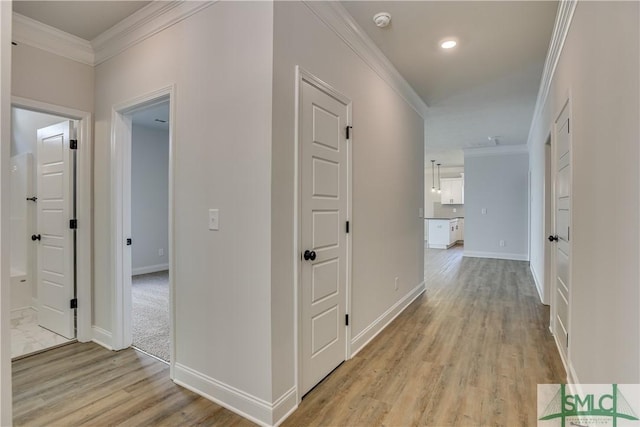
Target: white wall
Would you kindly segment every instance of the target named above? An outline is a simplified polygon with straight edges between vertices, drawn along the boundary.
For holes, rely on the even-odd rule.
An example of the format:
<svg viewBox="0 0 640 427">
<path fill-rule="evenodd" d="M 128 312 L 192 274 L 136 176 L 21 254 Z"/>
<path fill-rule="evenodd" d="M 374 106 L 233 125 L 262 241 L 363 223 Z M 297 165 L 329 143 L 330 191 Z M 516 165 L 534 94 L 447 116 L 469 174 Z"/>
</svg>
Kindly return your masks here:
<svg viewBox="0 0 640 427">
<path fill-rule="evenodd" d="M 169 130 L 160 130 L 134 124 L 132 128 L 132 166 L 131 183 L 132 235 L 133 239 L 132 252 L 132 268 L 133 274 L 141 274 L 168 269 L 168 193 L 169 179 L 168 175 L 169 159 Z M 159 255 L 159 249 L 163 249 L 163 255 Z"/>
<path fill-rule="evenodd" d="M 295 385 L 294 272 L 297 264 L 292 243 L 294 239 L 294 160 L 295 65 L 300 66 L 334 87 L 353 101 L 353 205 L 352 230 L 353 254 L 351 332 L 354 341 L 350 345 L 354 351 L 370 336 L 380 330 L 381 324 L 374 321 L 406 296 L 423 281 L 423 219 L 419 217 L 419 209 L 424 206 L 424 120 L 385 82 L 305 5 L 298 2 L 275 2 L 275 9 L 272 183 L 272 293 L 273 396 L 278 397 Z M 394 290 L 394 277 L 399 277 L 400 289 Z"/>
<path fill-rule="evenodd" d="M 572 239 L 570 339 L 569 344 L 569 369 L 574 373 L 572 381 L 587 383 L 640 383 L 640 295 L 638 261 L 640 254 L 639 240 L 640 178 L 638 165 L 640 132 L 638 126 L 640 114 L 639 55 L 639 6 L 638 2 L 578 2 L 542 114 L 533 125 L 529 140 L 532 177 L 532 268 L 539 279 L 544 277 L 544 247 L 547 243 L 543 225 L 544 171 L 544 144 L 555 120 L 568 97 L 571 101 L 571 126 L 573 150 L 571 235 Z"/>
<path fill-rule="evenodd" d="M 523 260 L 528 260 L 528 156 L 526 152 L 502 154 L 492 154 L 476 150 L 465 150 L 465 256 L 471 256 Z M 500 240 L 504 240 L 504 246 L 500 247 Z M 481 213 L 486 208 L 486 214 Z"/>
<path fill-rule="evenodd" d="M 10 190 L 10 176 L 9 172 L 10 156 L 10 141 L 11 91 L 11 46 L 12 6 L 10 1 L 0 2 L 0 337 L 2 341 L 0 345 L 0 425 L 7 426 L 12 424 L 11 352 L 10 345 L 5 345 L 9 342 L 10 332 L 10 259 L 9 255 L 10 243 L 9 223 L 10 213 L 9 205 L 5 202 L 9 200 Z"/>
<path fill-rule="evenodd" d="M 12 64 L 13 68 L 12 81 L 12 95 L 84 111 L 92 112 L 94 107 L 94 71 L 93 67 L 21 43 L 12 47 Z"/>
<path fill-rule="evenodd" d="M 35 156 L 37 149 L 37 130 L 65 120 L 64 118 L 58 116 L 17 108 L 12 108 L 11 139 L 11 156 L 15 156 L 24 153 L 31 153 Z"/>
<path fill-rule="evenodd" d="M 113 288 L 111 244 L 110 157 L 111 116 L 113 106 L 175 83 L 174 213 L 175 309 L 176 330 L 175 378 L 192 388 L 253 413 L 266 411 L 264 402 L 271 402 L 271 245 L 271 160 L 273 24 L 273 4 L 266 2 L 218 2 L 143 41 L 96 67 L 94 203 L 95 213 L 95 263 L 94 324 L 107 331 L 113 331 Z M 220 231 L 208 231 L 208 211 L 211 207 L 220 209 Z"/>
</svg>

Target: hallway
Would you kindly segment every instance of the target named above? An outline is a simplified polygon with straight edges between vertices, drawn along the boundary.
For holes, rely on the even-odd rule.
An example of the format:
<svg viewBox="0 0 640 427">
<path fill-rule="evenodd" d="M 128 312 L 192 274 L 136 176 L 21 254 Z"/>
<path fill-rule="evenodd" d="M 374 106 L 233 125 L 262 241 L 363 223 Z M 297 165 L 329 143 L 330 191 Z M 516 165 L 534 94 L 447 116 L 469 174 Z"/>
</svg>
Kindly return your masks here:
<svg viewBox="0 0 640 427">
<path fill-rule="evenodd" d="M 526 262 L 461 257 L 463 248 L 455 247 L 449 250 L 425 250 L 426 292 L 354 358 L 346 362 L 308 394 L 299 407 L 285 422 L 284 426 L 406 426 L 410 425 L 441 426 L 536 425 L 536 383 L 561 383 L 565 376 L 554 342 L 548 331 L 548 308 L 540 304 Z M 74 344 L 13 363 L 15 425 L 142 425 L 249 425 L 234 414 L 171 383 L 166 365 L 132 350 L 113 353 L 92 344 Z"/>
</svg>

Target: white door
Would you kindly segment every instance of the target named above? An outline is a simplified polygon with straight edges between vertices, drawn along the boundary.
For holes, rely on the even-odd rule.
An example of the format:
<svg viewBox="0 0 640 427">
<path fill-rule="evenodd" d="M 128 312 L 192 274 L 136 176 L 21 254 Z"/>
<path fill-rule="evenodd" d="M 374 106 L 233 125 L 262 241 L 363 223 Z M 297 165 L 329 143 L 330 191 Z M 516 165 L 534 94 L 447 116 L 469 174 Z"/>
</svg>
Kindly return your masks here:
<svg viewBox="0 0 640 427">
<path fill-rule="evenodd" d="M 39 307 L 38 318 L 41 326 L 70 339 L 75 337 L 74 318 L 75 310 L 70 308 L 70 302 L 74 297 L 74 262 L 73 231 L 70 227 L 70 221 L 73 217 L 73 205 L 74 199 L 72 154 L 70 148 L 70 139 L 74 122 L 66 121 L 38 130 L 37 141 L 37 234 L 33 236 L 37 245 L 37 287 Z"/>
<path fill-rule="evenodd" d="M 304 81 L 301 84 L 301 211 L 300 216 L 301 238 L 301 326 L 302 340 L 301 380 L 302 394 L 306 393 L 341 363 L 346 359 L 346 328 L 347 234 L 346 227 L 348 203 L 348 151 L 346 133 L 348 122 L 348 105 Z"/>
<path fill-rule="evenodd" d="M 555 334 L 564 357 L 566 358 L 568 349 L 569 329 L 570 291 L 571 293 L 569 264 L 570 260 L 570 227 L 571 165 L 570 161 L 571 151 L 569 111 L 567 105 L 555 124 L 556 141 L 555 160 L 556 170 L 555 193 L 555 235 L 549 236 L 550 243 L 555 245 L 554 257 L 555 261 L 555 276 L 554 314 Z"/>
</svg>

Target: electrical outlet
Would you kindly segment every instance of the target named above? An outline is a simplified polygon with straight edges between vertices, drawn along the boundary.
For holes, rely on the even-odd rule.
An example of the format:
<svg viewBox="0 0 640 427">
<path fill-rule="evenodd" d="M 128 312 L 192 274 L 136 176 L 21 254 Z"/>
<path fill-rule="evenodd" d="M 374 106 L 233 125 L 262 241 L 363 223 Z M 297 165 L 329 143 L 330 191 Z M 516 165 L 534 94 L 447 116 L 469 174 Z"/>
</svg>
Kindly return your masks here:
<svg viewBox="0 0 640 427">
<path fill-rule="evenodd" d="M 394 288 L 396 290 L 398 290 L 399 286 L 399 278 L 397 277 L 395 277 L 395 281 Z"/>
<path fill-rule="evenodd" d="M 457 209 L 455 208 L 453 208 L 453 212 L 456 213 L 457 211 Z"/>
<path fill-rule="evenodd" d="M 423 218 L 424 216 L 424 208 L 419 208 L 419 218 Z"/>
<path fill-rule="evenodd" d="M 500 240 L 499 243 L 500 247 L 505 247 L 505 242 L 504 240 Z"/>
<path fill-rule="evenodd" d="M 487 213 L 487 209 L 486 208 L 483 208 L 482 207 L 481 212 L 483 215 Z"/>
<path fill-rule="evenodd" d="M 159 248 L 158 251 L 158 256 L 163 256 L 164 254 L 164 248 Z"/>
</svg>

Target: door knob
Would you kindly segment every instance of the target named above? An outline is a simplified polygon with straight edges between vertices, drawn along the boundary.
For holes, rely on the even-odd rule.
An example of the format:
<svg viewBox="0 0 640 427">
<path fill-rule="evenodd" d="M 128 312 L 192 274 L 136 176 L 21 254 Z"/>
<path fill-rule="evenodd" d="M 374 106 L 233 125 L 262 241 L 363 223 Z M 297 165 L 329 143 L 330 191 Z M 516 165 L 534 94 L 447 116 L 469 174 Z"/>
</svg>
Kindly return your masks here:
<svg viewBox="0 0 640 427">
<path fill-rule="evenodd" d="M 31 237 L 32 241 L 41 240 L 41 235 L 39 234 L 33 234 Z"/>
<path fill-rule="evenodd" d="M 556 242 L 558 241 L 558 237 L 557 235 L 553 236 L 555 235 L 550 235 L 548 238 L 549 241 L 552 242 L 556 241 Z"/>
<path fill-rule="evenodd" d="M 306 250 L 303 255 L 304 260 L 310 260 L 312 261 L 316 259 L 316 255 L 315 251 L 312 251 Z"/>
</svg>

